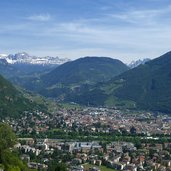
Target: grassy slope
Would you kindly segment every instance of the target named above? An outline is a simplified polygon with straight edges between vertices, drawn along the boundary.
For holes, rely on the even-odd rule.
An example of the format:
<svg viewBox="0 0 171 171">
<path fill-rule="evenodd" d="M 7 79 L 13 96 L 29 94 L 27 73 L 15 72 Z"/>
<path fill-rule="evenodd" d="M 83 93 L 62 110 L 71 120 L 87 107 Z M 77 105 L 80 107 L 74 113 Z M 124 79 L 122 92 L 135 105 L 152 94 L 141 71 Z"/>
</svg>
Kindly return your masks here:
<svg viewBox="0 0 171 171">
<path fill-rule="evenodd" d="M 34 102 L 23 96 L 22 92 L 21 92 L 14 87 L 10 82 L 6 80 L 1 76 L 0 77 L 0 117 L 10 116 L 15 117 L 19 117 L 19 116 L 22 112 L 27 110 L 32 111 L 33 109 L 37 109 L 42 107 L 42 108 L 44 107 L 40 105 L 40 106 L 38 105 Z"/>
</svg>

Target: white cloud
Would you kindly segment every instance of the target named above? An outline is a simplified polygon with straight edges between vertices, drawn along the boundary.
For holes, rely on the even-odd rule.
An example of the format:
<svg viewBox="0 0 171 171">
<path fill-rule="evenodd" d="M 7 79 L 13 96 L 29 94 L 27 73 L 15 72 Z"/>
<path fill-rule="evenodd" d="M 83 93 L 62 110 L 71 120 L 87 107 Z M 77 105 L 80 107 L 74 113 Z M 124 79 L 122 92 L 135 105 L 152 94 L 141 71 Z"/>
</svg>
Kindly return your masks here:
<svg viewBox="0 0 171 171">
<path fill-rule="evenodd" d="M 33 15 L 26 18 L 29 20 L 36 21 L 41 21 L 42 22 L 51 20 L 51 18 L 50 14 L 41 14 L 37 15 Z"/>
<path fill-rule="evenodd" d="M 6 26 L 2 26 L 0 32 L 1 36 L 11 33 L 10 40 L 6 41 L 6 47 L 12 46 L 18 42 L 18 48 L 28 49 L 31 53 L 41 55 L 60 55 L 58 56 L 73 58 L 90 55 L 97 56 L 111 56 L 116 57 L 126 62 L 137 58 L 146 57 L 156 57 L 170 49 L 171 39 L 171 27 L 169 14 L 171 11 L 171 6 L 159 9 L 144 9 L 146 10 L 130 9 L 117 13 L 105 14 L 96 18 L 85 18 L 66 21 L 58 19 L 53 18 L 48 14 L 33 15 L 27 18 L 28 20 L 35 21 L 40 21 L 38 22 L 27 22 L 14 25 L 10 23 Z M 4 41 L 0 44 L 3 48 Z M 44 23 L 48 21 L 52 19 L 52 22 Z M 23 43 L 27 37 L 27 43 Z"/>
<path fill-rule="evenodd" d="M 120 22 L 124 22 L 133 24 L 137 24 L 141 26 L 144 25 L 149 26 L 154 25 L 159 23 L 161 24 L 164 20 L 162 19 L 167 19 L 167 15 L 170 14 L 171 10 L 171 6 L 170 5 L 164 8 L 156 9 L 149 9 L 141 10 L 133 9 L 129 10 L 119 13 L 116 14 L 114 13 L 107 14 L 107 16 L 120 21 Z"/>
</svg>

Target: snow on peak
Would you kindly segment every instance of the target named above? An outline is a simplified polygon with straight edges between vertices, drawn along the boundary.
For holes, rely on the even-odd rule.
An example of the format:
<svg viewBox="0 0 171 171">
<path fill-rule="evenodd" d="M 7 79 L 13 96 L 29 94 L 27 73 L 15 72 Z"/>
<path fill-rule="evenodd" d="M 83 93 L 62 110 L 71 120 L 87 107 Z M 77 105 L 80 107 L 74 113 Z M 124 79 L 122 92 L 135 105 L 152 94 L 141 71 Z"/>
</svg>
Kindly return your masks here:
<svg viewBox="0 0 171 171">
<path fill-rule="evenodd" d="M 65 58 L 54 57 L 48 56 L 43 57 L 33 56 L 30 55 L 25 52 L 21 52 L 23 53 L 10 54 L 8 55 L 4 54 L 0 54 L 0 58 L 2 59 L 6 59 L 7 62 L 11 64 L 19 63 L 36 64 L 40 64 L 47 65 L 45 64 L 52 65 L 50 64 L 55 65 L 59 65 L 64 63 L 70 61 L 69 59 Z"/>
<path fill-rule="evenodd" d="M 0 58 L 3 58 L 9 56 L 6 54 L 0 54 Z"/>
<path fill-rule="evenodd" d="M 129 65 L 128 63 L 128 67 L 133 68 L 134 68 L 142 64 L 144 64 L 149 61 L 151 60 L 148 58 L 144 58 L 146 59 L 141 59 L 134 61 L 132 61 Z"/>
</svg>

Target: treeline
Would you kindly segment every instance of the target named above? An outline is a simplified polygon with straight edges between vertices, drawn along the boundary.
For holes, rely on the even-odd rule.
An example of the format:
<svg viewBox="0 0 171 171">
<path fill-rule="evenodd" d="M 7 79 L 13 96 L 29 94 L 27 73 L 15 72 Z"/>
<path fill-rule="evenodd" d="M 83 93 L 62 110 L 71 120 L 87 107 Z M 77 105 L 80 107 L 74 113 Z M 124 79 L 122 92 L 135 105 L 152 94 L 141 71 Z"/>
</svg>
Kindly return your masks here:
<svg viewBox="0 0 171 171">
<path fill-rule="evenodd" d="M 149 139 L 148 140 L 147 135 L 143 134 L 122 133 L 116 132 L 108 132 L 110 133 L 104 132 L 98 132 L 80 131 L 74 131 L 68 132 L 70 131 L 65 131 L 62 129 L 55 129 L 43 133 L 37 134 L 32 135 L 32 137 L 37 138 L 45 138 L 47 137 L 53 139 L 61 139 L 71 141 L 71 140 L 84 141 L 111 141 L 109 142 L 116 141 L 123 141 L 137 143 L 160 143 L 171 142 L 171 137 L 168 135 L 163 135 L 159 134 L 153 135 L 153 138 Z M 31 135 L 23 135 L 23 137 L 28 137 Z"/>
</svg>

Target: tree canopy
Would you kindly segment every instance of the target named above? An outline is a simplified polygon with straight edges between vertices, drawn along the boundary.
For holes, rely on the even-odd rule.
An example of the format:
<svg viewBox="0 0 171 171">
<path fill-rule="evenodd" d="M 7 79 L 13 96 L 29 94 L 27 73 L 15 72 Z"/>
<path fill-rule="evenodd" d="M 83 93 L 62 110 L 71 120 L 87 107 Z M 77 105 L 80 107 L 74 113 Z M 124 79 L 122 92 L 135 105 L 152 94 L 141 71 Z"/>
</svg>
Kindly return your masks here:
<svg viewBox="0 0 171 171">
<path fill-rule="evenodd" d="M 18 154 L 13 150 L 14 145 L 17 143 L 17 139 L 15 133 L 14 133 L 9 125 L 2 123 L 0 123 L 0 168 L 2 168 L 6 171 L 28 171 L 28 169 L 19 158 Z"/>
<path fill-rule="evenodd" d="M 15 133 L 14 133 L 9 125 L 2 123 L 0 123 L 0 152 L 1 152 L 9 148 L 14 146 L 17 141 L 16 142 L 16 137 Z"/>
</svg>

